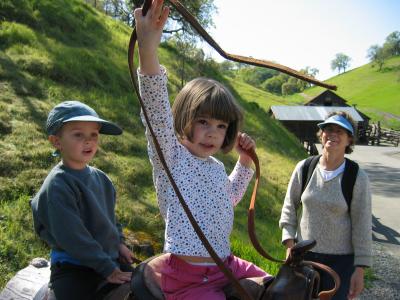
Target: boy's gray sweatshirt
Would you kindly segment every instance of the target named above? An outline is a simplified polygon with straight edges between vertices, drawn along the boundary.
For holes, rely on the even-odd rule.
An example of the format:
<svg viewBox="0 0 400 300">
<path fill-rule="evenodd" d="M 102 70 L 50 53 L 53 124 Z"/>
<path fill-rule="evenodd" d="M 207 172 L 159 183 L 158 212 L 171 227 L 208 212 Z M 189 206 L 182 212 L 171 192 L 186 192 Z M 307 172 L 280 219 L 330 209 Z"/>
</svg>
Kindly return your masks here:
<svg viewBox="0 0 400 300">
<path fill-rule="evenodd" d="M 119 246 L 123 239 L 121 229 L 115 220 L 115 190 L 110 180 L 101 170 L 88 166 L 82 170 L 73 170 L 60 163 L 51 170 L 40 189 L 31 202 L 35 230 L 42 239 L 47 242 L 52 249 L 65 252 L 83 265 L 93 269 L 105 278 L 109 276 L 118 265 L 117 260 L 119 256 Z"/>
</svg>

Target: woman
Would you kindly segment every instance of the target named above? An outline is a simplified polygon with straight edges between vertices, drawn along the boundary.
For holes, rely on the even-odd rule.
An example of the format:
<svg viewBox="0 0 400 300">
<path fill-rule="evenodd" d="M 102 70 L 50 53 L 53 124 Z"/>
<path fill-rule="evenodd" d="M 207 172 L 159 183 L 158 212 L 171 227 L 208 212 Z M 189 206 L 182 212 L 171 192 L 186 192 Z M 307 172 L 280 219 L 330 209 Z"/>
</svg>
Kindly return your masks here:
<svg viewBox="0 0 400 300">
<path fill-rule="evenodd" d="M 326 264 L 337 272 L 341 280 L 341 286 L 333 299 L 354 299 L 362 292 L 364 284 L 364 269 L 372 264 L 371 197 L 369 181 L 365 172 L 359 167 L 353 189 L 353 195 L 349 208 L 342 191 L 341 182 L 346 164 L 350 162 L 345 158 L 345 154 L 350 154 L 355 143 L 354 128 L 354 121 L 346 112 L 335 112 L 330 114 L 324 122 L 318 124 L 320 130 L 318 134 L 323 148 L 322 153 L 306 187 L 302 193 L 302 170 L 305 160 L 298 163 L 290 179 L 279 223 L 282 233 L 282 241 L 288 250 L 288 254 L 296 241 L 315 239 L 317 243 L 312 252 L 307 253 L 306 259 Z M 321 273 L 321 290 L 333 289 L 333 280 L 327 275 Z M 298 220 L 297 210 L 301 205 L 302 210 Z"/>
</svg>

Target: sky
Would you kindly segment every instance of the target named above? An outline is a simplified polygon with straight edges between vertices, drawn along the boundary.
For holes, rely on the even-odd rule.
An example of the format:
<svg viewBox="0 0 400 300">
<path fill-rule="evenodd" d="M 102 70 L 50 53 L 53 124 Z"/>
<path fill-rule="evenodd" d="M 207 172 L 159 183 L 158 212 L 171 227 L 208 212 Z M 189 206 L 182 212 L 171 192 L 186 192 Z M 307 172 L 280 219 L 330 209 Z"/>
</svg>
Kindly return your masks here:
<svg viewBox="0 0 400 300">
<path fill-rule="evenodd" d="M 272 61 L 299 70 L 308 66 L 319 70 L 317 79 L 324 80 L 337 75 L 337 71 L 331 71 L 331 62 L 335 57 L 337 53 L 343 53 L 351 58 L 350 69 L 356 68 L 369 62 L 366 51 L 374 44 L 382 46 L 387 36 L 394 31 L 400 31 L 400 0 L 241 0 L 213 0 L 218 12 L 212 16 L 216 27 L 210 29 L 209 33 L 220 46 L 228 53 L 247 56 Z M 204 45 L 205 52 L 219 61 L 223 60 L 218 53 Z"/>
</svg>

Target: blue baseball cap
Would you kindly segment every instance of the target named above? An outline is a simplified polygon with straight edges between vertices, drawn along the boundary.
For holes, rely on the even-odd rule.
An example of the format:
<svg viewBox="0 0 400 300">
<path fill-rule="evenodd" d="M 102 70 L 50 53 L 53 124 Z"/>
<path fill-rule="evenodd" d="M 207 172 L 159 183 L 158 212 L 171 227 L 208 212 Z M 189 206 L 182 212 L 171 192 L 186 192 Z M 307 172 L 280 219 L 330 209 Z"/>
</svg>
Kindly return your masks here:
<svg viewBox="0 0 400 300">
<path fill-rule="evenodd" d="M 352 125 L 346 118 L 341 115 L 334 115 L 330 117 L 323 122 L 317 124 L 319 128 L 323 130 L 327 125 L 331 124 L 335 124 L 345 129 L 351 133 L 351 135 L 354 135 L 354 129 Z"/>
<path fill-rule="evenodd" d="M 96 112 L 92 108 L 85 104 L 78 101 L 65 101 L 55 106 L 50 112 L 47 119 L 46 126 L 46 131 L 48 135 L 55 135 L 65 123 L 75 121 L 81 121 L 96 122 L 101 124 L 101 127 L 99 131 L 101 134 L 114 135 L 118 135 L 122 134 L 122 130 L 119 126 L 115 124 L 100 118 Z"/>
</svg>

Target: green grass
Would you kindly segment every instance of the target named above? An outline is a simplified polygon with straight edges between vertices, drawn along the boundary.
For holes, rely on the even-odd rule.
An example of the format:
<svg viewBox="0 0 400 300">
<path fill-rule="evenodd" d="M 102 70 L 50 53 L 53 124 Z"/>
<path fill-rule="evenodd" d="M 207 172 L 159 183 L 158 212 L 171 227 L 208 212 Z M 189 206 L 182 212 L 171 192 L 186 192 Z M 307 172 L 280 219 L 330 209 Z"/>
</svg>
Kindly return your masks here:
<svg viewBox="0 0 400 300">
<path fill-rule="evenodd" d="M 371 64 L 371 63 L 331 78 L 327 82 L 338 86 L 337 94 L 348 101 L 348 104 L 358 106 L 356 107 L 371 118 L 373 122 L 381 121 L 382 125 L 389 128 L 400 130 L 400 57 L 393 57 L 387 61 L 381 71 Z M 324 90 L 318 87 L 314 87 L 304 91 L 304 95 L 314 97 Z M 286 99 L 296 102 L 307 102 L 303 95 L 297 94 Z"/>
<path fill-rule="evenodd" d="M 21 262 L 26 262 L 30 260 L 34 257 L 43 257 L 48 258 L 48 251 L 44 243 L 37 239 L 32 229 L 32 218 L 29 205 L 29 196 L 21 195 L 20 197 L 11 202 L 0 202 L 0 234 L 1 238 L 0 249 L 0 271 L 2 275 L 0 286 L 3 287 L 5 283 L 17 269 L 21 268 Z"/>
<path fill-rule="evenodd" d="M 131 87 L 126 59 L 130 28 L 103 15 L 79 0 L 64 1 L 60 0 L 18 1 L 4 0 L 0 5 L 0 101 L 0 224 L 1 231 L 0 260 L 0 290 L 18 269 L 26 266 L 29 260 L 37 256 L 48 257 L 49 249 L 34 234 L 28 200 L 36 193 L 48 172 L 58 161 L 51 156 L 52 149 L 44 132 L 44 126 L 47 114 L 55 104 L 68 99 L 77 99 L 93 107 L 102 117 L 115 121 L 124 129 L 123 135 L 118 137 L 102 136 L 100 149 L 92 164 L 105 171 L 115 184 L 117 192 L 117 216 L 126 228 L 126 232 L 141 240 L 150 240 L 157 251 L 161 251 L 164 225 L 158 210 L 147 153 L 143 127 L 139 118 L 139 107 Z M 276 121 L 269 118 L 267 112 L 269 105 L 280 102 L 275 97 L 241 82 L 233 82 L 221 74 L 210 64 L 187 62 L 187 71 L 191 77 L 210 76 L 225 83 L 232 91 L 245 111 L 246 118 L 244 130 L 256 138 L 262 171 L 262 177 L 257 208 L 257 232 L 262 243 L 273 255 L 283 257 L 283 248 L 280 244 L 280 231 L 277 224 L 288 180 L 295 163 L 306 155 L 296 139 Z M 232 247 L 235 254 L 253 261 L 273 273 L 276 269 L 276 264 L 270 263 L 256 254 L 247 237 L 247 210 L 250 194 L 249 190 L 236 210 Z M 174 47 L 165 43 L 159 50 L 160 60 L 169 70 L 169 88 L 171 96 L 176 95 L 181 82 L 175 70 L 180 60 Z M 221 157 L 229 173 L 236 160 L 234 153 Z"/>
<path fill-rule="evenodd" d="M 287 100 L 282 97 L 273 94 L 254 87 L 244 82 L 241 82 L 235 79 L 227 77 L 227 79 L 232 86 L 236 86 L 234 88 L 240 90 L 240 94 L 246 99 L 255 103 L 267 111 L 273 105 L 289 105 L 293 102 Z"/>
</svg>

